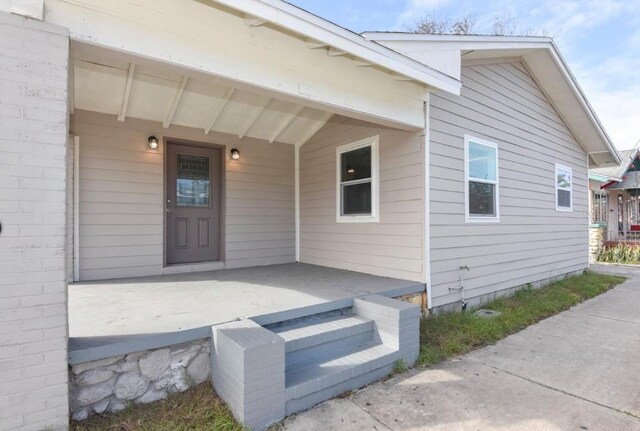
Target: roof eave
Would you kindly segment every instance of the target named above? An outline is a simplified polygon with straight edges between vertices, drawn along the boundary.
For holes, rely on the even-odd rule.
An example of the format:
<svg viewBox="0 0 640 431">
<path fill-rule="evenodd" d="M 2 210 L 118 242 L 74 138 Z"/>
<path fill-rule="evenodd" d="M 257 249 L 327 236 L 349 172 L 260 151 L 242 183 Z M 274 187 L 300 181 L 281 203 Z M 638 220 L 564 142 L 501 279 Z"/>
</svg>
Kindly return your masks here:
<svg viewBox="0 0 640 431">
<path fill-rule="evenodd" d="M 620 182 L 622 179 L 594 173 L 589 173 L 589 179 L 592 180 L 605 183 L 607 182 L 614 181 Z"/>
<path fill-rule="evenodd" d="M 590 118 L 601 138 L 617 163 L 623 163 L 620 155 L 611 140 L 590 103 L 589 102 L 563 57 L 554 41 L 551 39 L 549 43 L 551 44 L 550 51 L 554 57 L 554 59 L 567 79 L 567 81 L 571 86 L 574 93 L 577 96 L 585 111 Z"/>
<path fill-rule="evenodd" d="M 460 35 L 438 34 L 409 33 L 405 32 L 386 32 L 366 31 L 361 35 L 369 40 L 382 41 L 426 41 L 449 42 L 462 42 L 485 43 L 489 42 L 494 43 L 498 42 L 511 43 L 517 42 L 522 43 L 533 43 L 550 42 L 554 39 L 548 37 L 530 36 L 508 36 L 486 35 Z"/>
<path fill-rule="evenodd" d="M 254 17 L 265 20 L 271 23 L 314 40 L 321 42 L 352 55 L 356 57 L 424 84 L 431 88 L 459 95 L 462 85 L 460 81 L 421 63 L 365 38 L 357 34 L 297 7 L 281 0 L 210 0 Z"/>
<path fill-rule="evenodd" d="M 594 129 L 603 144 L 603 148 L 610 154 L 612 159 L 618 164 L 622 162 L 620 156 L 597 116 L 552 38 L 544 37 L 512 36 L 455 35 L 437 35 L 408 33 L 364 32 L 363 36 L 371 40 L 382 41 L 419 41 L 445 43 L 462 43 L 467 47 L 471 46 L 475 50 L 491 50 L 510 49 L 514 48 L 532 50 L 543 50 L 548 53 L 563 77 Z M 592 154 L 597 153 L 588 151 L 584 142 L 580 142 L 587 153 Z"/>
</svg>

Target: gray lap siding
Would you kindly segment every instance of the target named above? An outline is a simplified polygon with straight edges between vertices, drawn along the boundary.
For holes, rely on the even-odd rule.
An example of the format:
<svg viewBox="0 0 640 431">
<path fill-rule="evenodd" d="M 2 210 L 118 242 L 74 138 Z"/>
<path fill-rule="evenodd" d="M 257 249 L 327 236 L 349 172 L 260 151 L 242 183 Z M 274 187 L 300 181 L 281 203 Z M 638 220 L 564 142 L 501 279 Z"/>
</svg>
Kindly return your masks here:
<svg viewBox="0 0 640 431">
<path fill-rule="evenodd" d="M 461 294 L 448 288 L 460 286 L 460 266 L 467 265 L 471 269 L 464 273 L 465 297 L 473 298 L 530 283 L 540 282 L 588 267 L 587 196 L 587 156 L 557 113 L 521 63 L 463 66 L 462 77 L 464 85 L 461 96 L 434 94 L 431 99 L 430 122 L 430 179 L 431 234 L 430 245 L 432 306 L 438 307 L 459 300 Z M 465 223 L 464 179 L 465 175 L 464 134 L 497 143 L 499 150 L 500 221 L 496 223 Z M 555 163 L 571 167 L 573 172 L 573 212 L 555 211 Z"/>
</svg>

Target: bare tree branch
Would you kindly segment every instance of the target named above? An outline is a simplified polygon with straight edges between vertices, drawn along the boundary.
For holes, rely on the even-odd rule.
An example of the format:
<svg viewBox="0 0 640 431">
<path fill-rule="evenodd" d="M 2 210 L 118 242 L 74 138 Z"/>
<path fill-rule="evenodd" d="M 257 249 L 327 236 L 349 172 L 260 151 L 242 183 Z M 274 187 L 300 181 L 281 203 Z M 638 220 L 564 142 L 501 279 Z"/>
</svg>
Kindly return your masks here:
<svg viewBox="0 0 640 431">
<path fill-rule="evenodd" d="M 493 28 L 492 34 L 501 36 L 510 35 L 517 35 L 517 22 L 513 16 L 507 14 L 503 15 L 500 15 L 496 15 L 494 19 Z"/>
<path fill-rule="evenodd" d="M 467 35 L 472 34 L 476 23 L 476 16 L 469 15 L 458 19 L 451 25 L 449 30 L 452 34 L 463 35 Z"/>
<path fill-rule="evenodd" d="M 417 22 L 414 27 L 413 32 L 417 33 L 432 34 L 448 34 L 449 24 L 449 20 L 444 18 L 440 18 L 434 15 L 435 14 L 431 14 L 426 16 Z"/>
<path fill-rule="evenodd" d="M 407 30 L 415 33 L 434 34 L 448 34 L 461 35 L 480 34 L 502 36 L 528 36 L 549 37 L 554 38 L 559 35 L 559 31 L 552 31 L 546 27 L 530 28 L 524 31 L 520 30 L 519 21 L 510 14 L 499 14 L 494 17 L 494 21 L 490 31 L 481 32 L 475 31 L 477 20 L 475 16 L 470 14 L 456 18 L 439 17 L 432 13 L 417 21 L 412 27 L 408 27 Z"/>
</svg>

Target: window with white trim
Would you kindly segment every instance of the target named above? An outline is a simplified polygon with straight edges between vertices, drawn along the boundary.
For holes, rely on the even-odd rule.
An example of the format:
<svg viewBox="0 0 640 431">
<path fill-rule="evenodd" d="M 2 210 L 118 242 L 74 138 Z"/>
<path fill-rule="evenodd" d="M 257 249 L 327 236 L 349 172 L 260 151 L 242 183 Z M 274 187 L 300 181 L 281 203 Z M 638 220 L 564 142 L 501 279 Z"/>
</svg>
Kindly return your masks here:
<svg viewBox="0 0 640 431">
<path fill-rule="evenodd" d="M 557 164 L 555 166 L 555 177 L 556 199 L 556 211 L 572 211 L 572 168 Z"/>
<path fill-rule="evenodd" d="M 498 148 L 497 144 L 466 135 L 465 140 L 465 214 L 467 222 L 499 222 L 499 185 L 498 162 Z"/>
<path fill-rule="evenodd" d="M 337 222 L 379 222 L 379 175 L 378 152 L 378 136 L 370 138 L 342 146 L 337 148 L 337 187 L 336 194 Z"/>
</svg>

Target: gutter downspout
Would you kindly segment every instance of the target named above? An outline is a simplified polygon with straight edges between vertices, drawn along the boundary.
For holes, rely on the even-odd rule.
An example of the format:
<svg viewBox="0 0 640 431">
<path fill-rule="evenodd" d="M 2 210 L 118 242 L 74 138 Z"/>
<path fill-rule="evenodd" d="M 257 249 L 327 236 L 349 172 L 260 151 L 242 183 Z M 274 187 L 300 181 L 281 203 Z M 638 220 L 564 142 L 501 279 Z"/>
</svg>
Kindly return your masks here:
<svg viewBox="0 0 640 431">
<path fill-rule="evenodd" d="M 300 146 L 295 144 L 294 151 L 294 195 L 295 217 L 295 261 L 300 263 L 300 236 L 301 232 L 300 215 L 300 162 L 299 160 Z"/>
<path fill-rule="evenodd" d="M 429 309 L 433 307 L 432 299 L 432 295 L 430 251 L 430 92 L 427 92 L 424 104 L 425 125 L 424 132 L 424 194 L 424 215 L 423 238 L 423 253 L 425 278 L 426 304 L 423 304 L 423 312 L 427 315 Z"/>
</svg>

